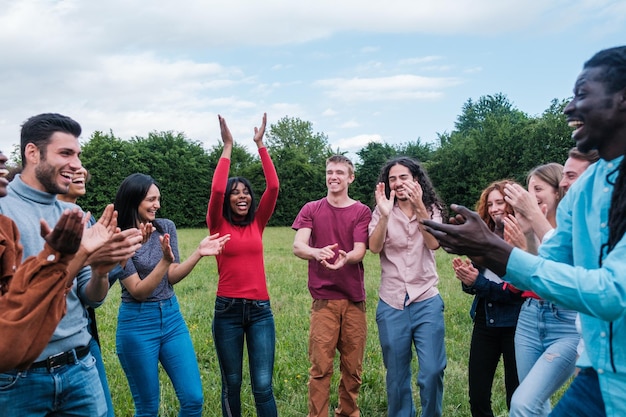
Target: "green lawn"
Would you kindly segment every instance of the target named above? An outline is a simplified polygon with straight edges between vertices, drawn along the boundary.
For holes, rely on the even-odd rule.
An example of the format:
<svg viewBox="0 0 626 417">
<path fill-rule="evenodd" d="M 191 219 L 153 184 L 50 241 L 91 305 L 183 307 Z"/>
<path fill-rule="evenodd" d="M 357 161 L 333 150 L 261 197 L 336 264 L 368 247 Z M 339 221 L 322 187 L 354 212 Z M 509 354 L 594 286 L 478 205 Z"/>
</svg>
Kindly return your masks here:
<svg viewBox="0 0 626 417">
<path fill-rule="evenodd" d="M 309 310 L 311 300 L 307 287 L 307 262 L 294 257 L 291 249 L 294 233 L 289 227 L 266 229 L 264 236 L 266 271 L 277 331 L 276 360 L 274 375 L 274 388 L 279 414 L 286 417 L 306 416 L 308 361 L 307 355 Z M 221 385 L 219 369 L 211 335 L 211 324 L 217 281 L 216 263 L 212 257 L 201 261 L 190 275 L 175 287 L 179 302 L 192 336 L 201 371 L 205 400 L 204 416 L 221 417 L 220 398 Z M 470 416 L 467 396 L 467 361 L 472 325 L 468 312 L 473 298 L 462 292 L 451 268 L 451 256 L 440 250 L 436 252 L 440 279 L 439 288 L 446 306 L 446 343 L 448 364 L 445 375 L 444 416 Z M 380 270 L 378 256 L 368 252 L 365 261 L 368 327 L 369 331 L 364 363 L 363 383 L 359 400 L 362 417 L 386 416 L 385 372 L 379 345 L 375 316 Z M 104 360 L 117 416 L 132 416 L 134 409 L 128 385 L 115 353 L 115 332 L 120 290 L 119 284 L 114 285 L 107 300 L 97 313 Z M 161 371 L 161 416 L 178 416 L 178 403 L 170 382 L 165 373 Z M 206 229 L 179 229 L 179 249 L 183 260 L 206 234 Z M 494 384 L 493 407 L 496 416 L 507 416 L 502 379 L 502 370 L 500 366 Z M 256 416 L 245 364 L 242 397 L 244 416 Z M 337 366 L 331 391 L 331 406 L 335 407 L 337 400 L 336 389 L 339 371 Z M 419 410 L 418 390 L 414 387 L 415 403 Z M 413 368 L 415 374 L 418 365 L 414 359 Z"/>
</svg>

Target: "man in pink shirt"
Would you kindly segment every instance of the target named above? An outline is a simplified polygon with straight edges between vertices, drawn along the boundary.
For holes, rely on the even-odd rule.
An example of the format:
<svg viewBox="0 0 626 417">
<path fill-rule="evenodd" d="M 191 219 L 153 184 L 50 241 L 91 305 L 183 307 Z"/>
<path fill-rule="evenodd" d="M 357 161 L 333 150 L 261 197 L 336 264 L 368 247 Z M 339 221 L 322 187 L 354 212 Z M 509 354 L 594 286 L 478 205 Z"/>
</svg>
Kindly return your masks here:
<svg viewBox="0 0 626 417">
<path fill-rule="evenodd" d="M 297 257 L 308 260 L 308 286 L 313 299 L 310 318 L 309 357 L 311 364 L 309 379 L 308 417 L 327 417 L 329 408 L 329 394 L 335 351 L 340 350 L 341 376 L 339 386 L 339 403 L 334 415 L 341 416 L 359 417 L 360 413 L 357 403 L 361 382 L 362 365 L 367 331 L 365 304 L 364 271 L 362 261 L 366 252 L 367 238 L 367 227 L 371 218 L 370 209 L 365 205 L 348 197 L 348 187 L 354 180 L 354 167 L 351 161 L 343 155 L 335 155 L 328 159 L 326 165 L 326 183 L 328 192 L 325 198 L 307 203 L 300 211 L 292 226 L 297 232 L 294 240 L 293 251 Z"/>
<path fill-rule="evenodd" d="M 419 365 L 417 382 L 420 390 L 422 417 L 438 417 L 442 415 L 443 384 L 444 370 L 447 364 L 444 340 L 444 304 L 436 286 L 438 282 L 434 253 L 439 246 L 437 240 L 430 234 L 424 231 L 420 221 L 426 218 L 441 222 L 443 205 L 436 193 L 426 173 L 416 160 L 406 157 L 399 157 L 390 161 L 382 168 L 375 194 L 376 204 L 369 227 L 369 248 L 374 253 L 380 253 L 381 273 L 380 296 L 376 316 L 384 363 L 387 370 L 386 381 L 388 404 L 388 415 L 396 417 L 415 417 L 416 412 L 412 397 L 411 378 L 412 344 L 416 349 Z"/>
</svg>

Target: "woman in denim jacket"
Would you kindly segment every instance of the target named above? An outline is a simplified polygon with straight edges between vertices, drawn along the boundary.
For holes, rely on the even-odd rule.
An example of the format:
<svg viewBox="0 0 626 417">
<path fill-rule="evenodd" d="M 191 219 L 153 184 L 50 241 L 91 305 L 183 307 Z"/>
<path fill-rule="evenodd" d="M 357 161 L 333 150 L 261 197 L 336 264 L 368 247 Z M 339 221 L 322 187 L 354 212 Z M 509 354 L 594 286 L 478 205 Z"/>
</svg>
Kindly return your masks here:
<svg viewBox="0 0 626 417">
<path fill-rule="evenodd" d="M 523 300 L 520 291 L 503 281 L 495 274 L 489 270 L 475 266 L 468 260 L 454 258 L 453 265 L 456 276 L 462 283 L 463 291 L 475 296 L 470 312 L 474 324 L 471 342 L 468 368 L 470 409 L 473 417 L 493 417 L 491 406 L 491 394 L 494 376 L 501 356 L 503 357 L 507 407 L 509 407 L 513 393 L 518 385 L 514 339 L 517 320 Z M 515 226 L 512 207 L 504 199 L 504 186 L 513 182 L 506 180 L 493 182 L 483 191 L 477 205 L 477 211 L 490 229 L 505 238 L 504 223 L 506 218 L 512 227 L 507 229 L 506 238 L 514 243 L 519 241 L 522 246 L 524 240 L 519 228 Z"/>
</svg>

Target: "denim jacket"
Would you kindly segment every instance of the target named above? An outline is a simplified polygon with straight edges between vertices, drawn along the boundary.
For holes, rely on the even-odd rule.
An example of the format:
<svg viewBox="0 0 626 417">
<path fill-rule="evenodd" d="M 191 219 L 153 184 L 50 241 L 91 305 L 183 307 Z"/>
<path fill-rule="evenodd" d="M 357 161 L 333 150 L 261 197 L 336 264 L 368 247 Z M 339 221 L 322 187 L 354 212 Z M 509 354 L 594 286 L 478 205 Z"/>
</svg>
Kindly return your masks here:
<svg viewBox="0 0 626 417">
<path fill-rule="evenodd" d="M 463 291 L 469 294 L 476 295 L 470 310 L 471 317 L 475 320 L 476 310 L 479 302 L 484 302 L 486 317 L 486 325 L 489 327 L 512 327 L 516 326 L 519 313 L 524 300 L 521 291 L 517 289 L 505 282 L 497 283 L 486 278 L 481 269 L 473 285 L 469 286 L 462 284 Z"/>
</svg>

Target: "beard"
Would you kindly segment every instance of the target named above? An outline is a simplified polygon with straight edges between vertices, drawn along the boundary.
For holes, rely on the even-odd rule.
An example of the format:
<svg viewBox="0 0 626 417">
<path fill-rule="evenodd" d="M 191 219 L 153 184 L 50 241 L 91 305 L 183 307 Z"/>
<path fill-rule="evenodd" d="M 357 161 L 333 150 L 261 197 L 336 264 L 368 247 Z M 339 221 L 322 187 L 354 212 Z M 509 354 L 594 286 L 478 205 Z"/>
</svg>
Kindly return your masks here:
<svg viewBox="0 0 626 417">
<path fill-rule="evenodd" d="M 61 186 L 57 183 L 55 181 L 57 174 L 55 169 L 44 159 L 40 163 L 35 169 L 35 174 L 36 178 L 48 193 L 53 194 L 66 194 L 69 190 L 69 186 Z"/>
</svg>

